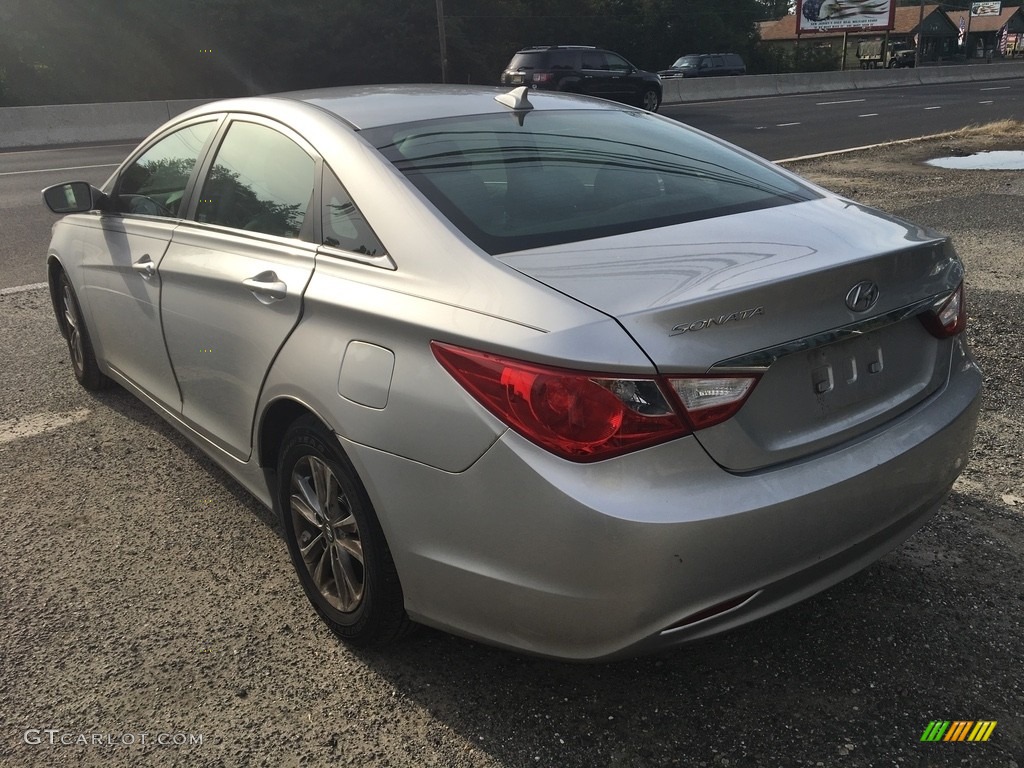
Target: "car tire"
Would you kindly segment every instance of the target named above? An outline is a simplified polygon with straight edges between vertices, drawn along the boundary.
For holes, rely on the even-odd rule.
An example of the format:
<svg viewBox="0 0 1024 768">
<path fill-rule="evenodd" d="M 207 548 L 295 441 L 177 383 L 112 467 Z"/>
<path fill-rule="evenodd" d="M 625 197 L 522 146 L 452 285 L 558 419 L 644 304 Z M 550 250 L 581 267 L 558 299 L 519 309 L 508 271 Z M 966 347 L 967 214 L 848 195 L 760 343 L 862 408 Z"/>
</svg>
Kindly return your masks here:
<svg viewBox="0 0 1024 768">
<path fill-rule="evenodd" d="M 407 634 L 412 625 L 405 612 L 402 590 L 392 556 L 368 496 L 353 467 L 338 445 L 335 436 L 312 415 L 297 419 L 285 434 L 279 455 L 275 504 L 282 523 L 292 562 L 307 597 L 326 624 L 344 641 L 356 647 L 383 646 Z"/>
<path fill-rule="evenodd" d="M 651 112 L 657 112 L 661 102 L 661 98 L 658 92 L 654 88 L 649 88 L 644 91 L 641 98 L 641 105 L 644 110 Z"/>
<path fill-rule="evenodd" d="M 97 391 L 107 388 L 112 382 L 100 369 L 97 362 L 89 331 L 85 324 L 77 297 L 65 271 L 59 271 L 56 295 L 58 306 L 57 316 L 59 328 L 67 343 L 73 371 L 77 380 L 86 390 Z"/>
</svg>

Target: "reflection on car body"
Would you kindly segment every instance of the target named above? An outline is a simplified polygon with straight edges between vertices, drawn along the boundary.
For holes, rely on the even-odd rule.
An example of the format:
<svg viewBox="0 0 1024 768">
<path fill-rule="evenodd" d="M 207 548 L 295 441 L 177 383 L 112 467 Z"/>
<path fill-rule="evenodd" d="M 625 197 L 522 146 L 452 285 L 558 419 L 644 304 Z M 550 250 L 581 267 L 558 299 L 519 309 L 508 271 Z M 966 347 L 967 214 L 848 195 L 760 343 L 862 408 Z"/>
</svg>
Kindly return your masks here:
<svg viewBox="0 0 1024 768">
<path fill-rule="evenodd" d="M 296 572 L 314 608 L 338 635 L 352 644 L 387 644 L 419 622 L 506 647 L 558 658 L 597 659 L 662 649 L 746 623 L 825 588 L 877 559 L 928 521 L 965 464 L 977 416 L 980 376 L 964 341 L 963 269 L 948 238 L 845 200 L 700 132 L 633 107 L 559 93 L 449 86 L 374 86 L 209 103 L 172 120 L 147 139 L 99 190 L 75 181 L 44 190 L 46 203 L 60 214 L 47 255 L 51 296 L 77 379 L 89 389 L 116 382 L 144 400 L 279 515 Z"/>
</svg>

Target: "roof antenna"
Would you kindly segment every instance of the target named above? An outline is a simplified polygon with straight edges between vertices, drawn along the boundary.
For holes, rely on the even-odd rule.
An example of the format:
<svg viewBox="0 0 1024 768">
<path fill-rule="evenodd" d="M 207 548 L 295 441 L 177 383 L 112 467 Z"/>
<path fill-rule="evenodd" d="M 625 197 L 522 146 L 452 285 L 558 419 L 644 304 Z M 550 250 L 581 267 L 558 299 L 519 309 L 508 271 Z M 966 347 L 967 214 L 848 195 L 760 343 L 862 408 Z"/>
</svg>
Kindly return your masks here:
<svg viewBox="0 0 1024 768">
<path fill-rule="evenodd" d="M 527 95 L 529 89 L 525 86 L 520 86 L 506 93 L 495 96 L 496 101 L 517 111 L 524 111 L 533 109 L 533 105 L 529 101 Z"/>
</svg>

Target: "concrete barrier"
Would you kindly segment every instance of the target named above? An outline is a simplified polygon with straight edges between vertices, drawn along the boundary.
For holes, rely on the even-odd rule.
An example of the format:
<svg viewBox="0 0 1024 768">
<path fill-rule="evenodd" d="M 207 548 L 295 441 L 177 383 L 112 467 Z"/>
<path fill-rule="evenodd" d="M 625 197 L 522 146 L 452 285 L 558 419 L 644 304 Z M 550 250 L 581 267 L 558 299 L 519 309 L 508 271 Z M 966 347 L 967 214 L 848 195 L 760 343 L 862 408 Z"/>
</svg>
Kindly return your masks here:
<svg viewBox="0 0 1024 768">
<path fill-rule="evenodd" d="M 879 69 L 859 70 L 851 72 L 853 82 L 857 89 L 866 89 L 915 85 L 920 83 L 914 69 Z"/>
<path fill-rule="evenodd" d="M 913 70 L 917 75 L 920 84 L 925 85 L 939 84 L 953 82 L 969 82 L 971 78 L 971 71 L 977 65 L 953 65 L 951 66 L 924 66 L 918 67 Z"/>
<path fill-rule="evenodd" d="M 1001 62 L 991 65 L 980 64 L 931 66 L 906 69 L 851 70 L 840 72 L 800 73 L 722 78 L 704 78 L 670 79 L 664 81 L 663 104 L 670 104 L 725 99 L 815 93 L 962 82 L 1024 78 L 1024 62 Z"/>
<path fill-rule="evenodd" d="M 980 82 L 991 80 L 997 80 L 1024 77 L 1024 62 L 1014 62 L 1010 63 L 1003 63 L 996 65 L 983 65 L 979 64 L 968 67 L 970 80 Z"/>
<path fill-rule="evenodd" d="M 781 74 L 776 76 L 778 80 L 778 89 L 780 94 L 793 94 L 814 93 L 826 91 L 836 91 L 853 90 L 855 86 L 851 72 L 822 72 L 818 73 L 801 73 Z"/>
<path fill-rule="evenodd" d="M 206 102 L 208 100 L 178 100 L 174 101 L 130 102 L 14 107 L 0 108 L 0 149 L 10 149 L 116 141 L 136 141 L 146 136 L 173 116 Z"/>
</svg>

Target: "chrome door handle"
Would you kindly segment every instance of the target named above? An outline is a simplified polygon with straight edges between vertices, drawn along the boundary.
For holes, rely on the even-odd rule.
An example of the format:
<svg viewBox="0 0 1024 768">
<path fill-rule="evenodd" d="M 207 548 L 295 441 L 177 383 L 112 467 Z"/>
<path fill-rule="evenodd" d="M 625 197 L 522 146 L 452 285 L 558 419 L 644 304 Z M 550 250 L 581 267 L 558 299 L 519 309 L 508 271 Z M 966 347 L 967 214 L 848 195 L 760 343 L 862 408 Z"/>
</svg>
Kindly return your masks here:
<svg viewBox="0 0 1024 768">
<path fill-rule="evenodd" d="M 131 266 L 132 269 L 140 274 L 142 278 L 147 280 L 151 279 L 156 272 L 156 267 L 150 256 L 147 254 L 141 257 L 138 261 L 134 262 Z"/>
<path fill-rule="evenodd" d="M 243 286 L 250 290 L 257 299 L 264 303 L 281 300 L 287 297 L 287 285 L 277 277 L 273 271 L 267 271 L 242 281 Z"/>
</svg>

